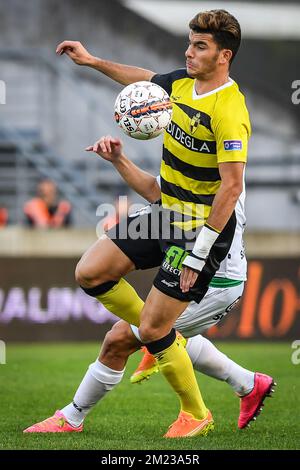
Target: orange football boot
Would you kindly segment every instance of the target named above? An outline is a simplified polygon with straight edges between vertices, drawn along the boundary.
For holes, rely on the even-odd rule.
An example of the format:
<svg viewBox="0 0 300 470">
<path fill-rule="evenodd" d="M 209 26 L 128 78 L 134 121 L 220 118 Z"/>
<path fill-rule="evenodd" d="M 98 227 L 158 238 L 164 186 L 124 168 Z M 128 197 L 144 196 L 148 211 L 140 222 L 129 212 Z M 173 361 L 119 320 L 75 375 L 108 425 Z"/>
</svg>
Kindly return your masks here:
<svg viewBox="0 0 300 470">
<path fill-rule="evenodd" d="M 182 411 L 179 414 L 178 418 L 169 428 L 168 432 L 163 436 L 166 438 L 179 438 L 201 436 L 205 436 L 214 429 L 214 423 L 212 415 L 210 411 L 208 410 L 207 416 L 200 420 L 194 418 L 192 414 Z"/>
</svg>

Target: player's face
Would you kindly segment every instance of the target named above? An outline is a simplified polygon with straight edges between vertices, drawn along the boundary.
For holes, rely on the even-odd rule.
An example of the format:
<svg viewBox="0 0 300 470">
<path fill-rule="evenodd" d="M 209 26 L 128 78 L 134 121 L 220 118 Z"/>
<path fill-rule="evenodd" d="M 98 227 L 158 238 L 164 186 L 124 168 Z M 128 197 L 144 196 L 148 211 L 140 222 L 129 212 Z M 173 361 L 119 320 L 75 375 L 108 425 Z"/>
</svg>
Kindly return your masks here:
<svg viewBox="0 0 300 470">
<path fill-rule="evenodd" d="M 207 33 L 194 33 L 192 30 L 189 35 L 189 45 L 185 53 L 186 59 L 186 67 L 189 75 L 194 78 L 203 78 L 213 74 L 218 68 L 220 61 L 220 57 L 223 51 L 219 50 L 217 45 L 214 41 L 212 35 Z"/>
</svg>

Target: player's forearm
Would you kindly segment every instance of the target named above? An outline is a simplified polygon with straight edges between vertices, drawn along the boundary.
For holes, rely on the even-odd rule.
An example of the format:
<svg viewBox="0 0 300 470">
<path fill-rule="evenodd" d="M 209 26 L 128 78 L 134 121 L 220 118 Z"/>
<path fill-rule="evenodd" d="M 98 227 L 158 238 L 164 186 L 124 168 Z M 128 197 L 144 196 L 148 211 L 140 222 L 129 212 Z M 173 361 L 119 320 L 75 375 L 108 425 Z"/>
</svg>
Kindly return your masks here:
<svg viewBox="0 0 300 470">
<path fill-rule="evenodd" d="M 227 223 L 235 208 L 238 199 L 242 191 L 242 186 L 232 185 L 226 185 L 222 183 L 214 199 L 211 211 L 209 216 L 207 220 L 207 224 L 215 229 L 219 232 L 223 230 Z"/>
<path fill-rule="evenodd" d="M 154 176 L 142 170 L 138 167 L 132 162 L 123 154 L 113 164 L 114 166 L 121 176 L 132 189 L 143 197 L 150 202 L 156 202 L 160 197 L 160 188 Z"/>
<path fill-rule="evenodd" d="M 192 251 L 185 259 L 183 265 L 184 266 L 198 272 L 202 271 L 211 248 L 217 239 L 220 233 L 226 225 L 230 217 L 233 212 L 239 196 L 242 190 L 238 186 L 226 185 L 222 183 L 215 197 L 210 214 L 204 226 L 198 236 Z"/>
<path fill-rule="evenodd" d="M 113 80 L 121 84 L 126 85 L 139 81 L 150 81 L 155 72 L 137 67 L 117 63 L 109 61 L 96 57 L 92 57 L 87 65 L 104 74 Z"/>
</svg>

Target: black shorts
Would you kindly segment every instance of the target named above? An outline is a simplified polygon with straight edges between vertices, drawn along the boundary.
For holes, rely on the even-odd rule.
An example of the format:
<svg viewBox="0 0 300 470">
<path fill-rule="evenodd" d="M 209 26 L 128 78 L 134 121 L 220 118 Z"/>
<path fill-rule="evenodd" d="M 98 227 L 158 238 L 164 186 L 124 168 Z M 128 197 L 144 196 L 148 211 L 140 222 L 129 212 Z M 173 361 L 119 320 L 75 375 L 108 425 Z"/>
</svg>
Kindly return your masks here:
<svg viewBox="0 0 300 470">
<path fill-rule="evenodd" d="M 108 231 L 107 235 L 135 265 L 136 269 L 143 270 L 156 267 L 160 267 L 158 272 L 154 279 L 153 284 L 157 289 L 169 296 L 187 302 L 194 301 L 199 303 L 207 292 L 209 284 L 230 249 L 236 226 L 236 218 L 234 213 L 212 247 L 209 256 L 203 269 L 199 274 L 196 283 L 188 292 L 183 293 L 180 288 L 180 276 L 183 259 L 190 250 L 188 249 L 194 242 L 198 232 L 194 231 L 194 241 L 191 232 L 180 231 L 180 236 L 178 236 L 178 229 L 174 231 L 172 225 L 166 237 L 162 229 L 163 225 L 162 217 L 156 214 L 161 212 L 161 205 L 157 203 L 146 207 L 138 213 L 123 220 Z"/>
</svg>

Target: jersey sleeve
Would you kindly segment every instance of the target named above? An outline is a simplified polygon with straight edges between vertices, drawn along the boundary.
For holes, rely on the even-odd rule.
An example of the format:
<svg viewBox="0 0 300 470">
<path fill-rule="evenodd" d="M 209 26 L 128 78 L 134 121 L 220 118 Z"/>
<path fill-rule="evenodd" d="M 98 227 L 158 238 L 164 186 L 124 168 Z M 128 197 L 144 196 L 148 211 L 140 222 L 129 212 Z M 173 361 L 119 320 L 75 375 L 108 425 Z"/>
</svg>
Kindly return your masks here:
<svg viewBox="0 0 300 470">
<path fill-rule="evenodd" d="M 251 129 L 248 112 L 244 106 L 240 110 L 238 104 L 237 107 L 231 105 L 230 112 L 226 112 L 226 110 L 221 111 L 213 123 L 213 130 L 216 138 L 217 154 L 217 159 L 218 163 L 229 162 L 247 162 L 248 142 L 251 133 Z"/>
<path fill-rule="evenodd" d="M 171 95 L 172 91 L 172 86 L 174 82 L 175 81 L 184 78 L 188 77 L 188 75 L 186 69 L 180 69 L 164 74 L 155 74 L 150 81 L 160 86 L 170 95 Z"/>
</svg>

